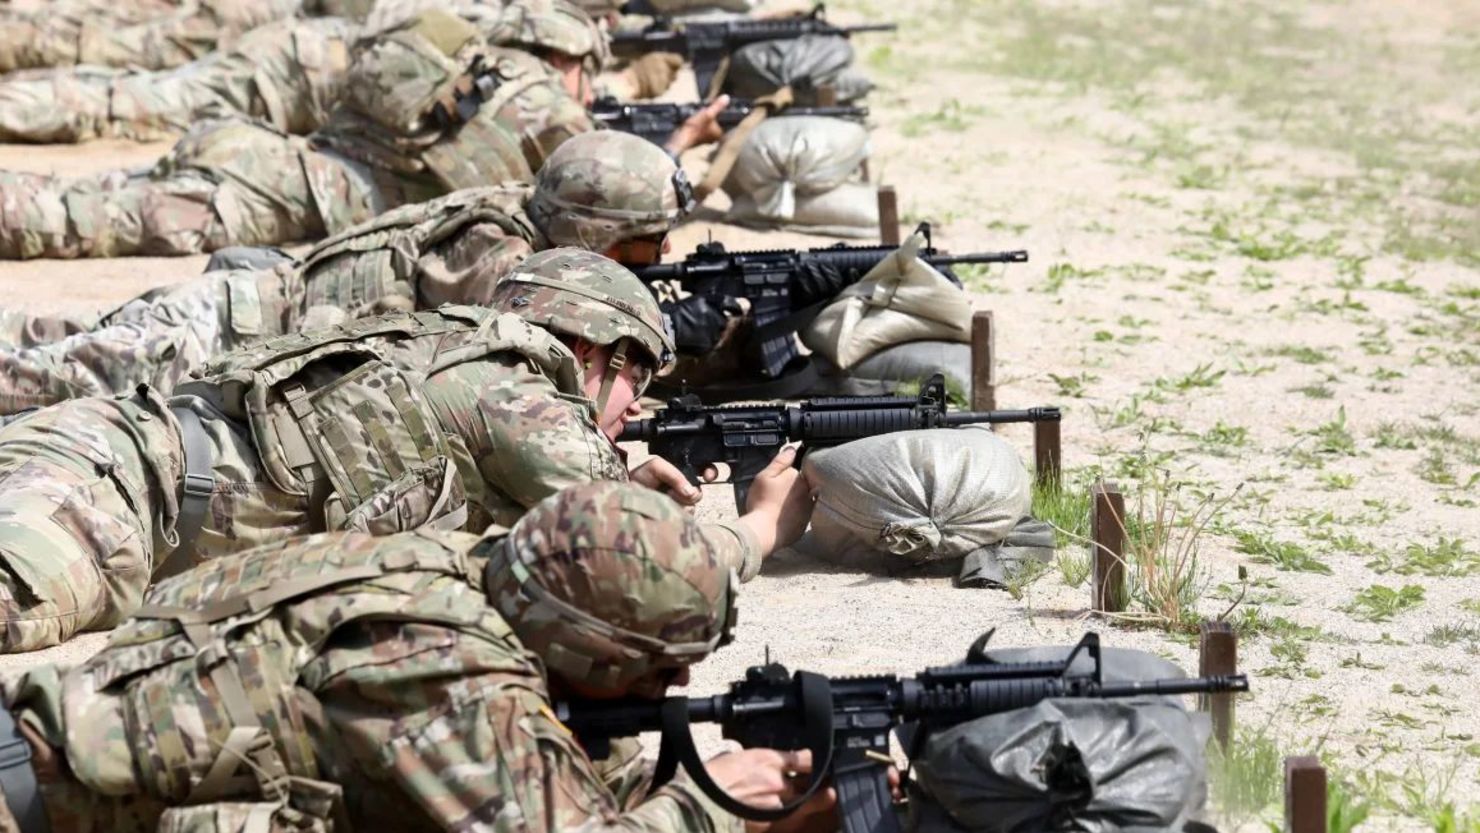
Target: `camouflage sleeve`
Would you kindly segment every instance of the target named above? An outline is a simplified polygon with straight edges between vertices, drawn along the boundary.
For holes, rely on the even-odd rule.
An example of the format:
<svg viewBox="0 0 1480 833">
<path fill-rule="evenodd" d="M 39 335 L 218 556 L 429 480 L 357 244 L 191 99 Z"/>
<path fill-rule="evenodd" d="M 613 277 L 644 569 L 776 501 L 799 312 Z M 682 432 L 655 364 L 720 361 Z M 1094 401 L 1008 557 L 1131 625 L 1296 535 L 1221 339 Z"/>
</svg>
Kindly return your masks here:
<svg viewBox="0 0 1480 833">
<path fill-rule="evenodd" d="M 510 235 L 494 223 L 479 223 L 465 229 L 425 253 L 419 260 L 419 276 L 417 287 L 420 308 L 433 309 L 444 304 L 459 304 L 488 305 L 497 281 L 534 252 L 532 246 L 522 238 Z"/>
<path fill-rule="evenodd" d="M 568 486 L 603 480 L 626 481 L 627 471 L 616 449 L 595 426 L 587 400 L 558 393 L 550 380 L 527 369 L 523 363 L 511 358 L 508 364 L 491 361 L 468 362 L 434 375 L 426 384 L 444 425 L 461 437 L 478 472 L 483 496 L 475 498 L 486 507 L 494 522 L 508 524 L 520 518 L 527 507 Z"/>
<path fill-rule="evenodd" d="M 759 573 L 763 560 L 758 543 L 751 532 L 740 524 L 732 522 L 711 522 L 702 526 L 714 550 L 722 556 L 728 565 L 737 571 L 741 580 L 748 582 Z"/>
<path fill-rule="evenodd" d="M 444 830 L 491 829 L 495 830 L 663 833 L 670 831 L 740 831 L 743 823 L 714 805 L 692 782 L 682 776 L 631 808 L 622 808 L 569 730 L 555 718 L 545 693 L 544 682 L 527 661 L 494 642 L 464 632 L 420 624 L 415 639 L 423 648 L 397 662 L 385 662 L 386 633 L 377 638 L 377 663 L 354 662 L 321 686 L 318 695 L 335 730 L 375 781 L 397 788 Z M 449 667 L 468 670 L 462 675 L 448 673 Z"/>
</svg>

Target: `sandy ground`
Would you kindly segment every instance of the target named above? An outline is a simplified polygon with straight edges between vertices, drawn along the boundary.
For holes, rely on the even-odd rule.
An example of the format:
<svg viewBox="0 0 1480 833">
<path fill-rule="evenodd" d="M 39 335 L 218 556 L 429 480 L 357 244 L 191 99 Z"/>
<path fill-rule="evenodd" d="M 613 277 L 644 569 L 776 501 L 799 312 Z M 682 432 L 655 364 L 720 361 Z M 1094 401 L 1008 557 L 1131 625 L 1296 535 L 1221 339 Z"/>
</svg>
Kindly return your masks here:
<svg viewBox="0 0 1480 833">
<path fill-rule="evenodd" d="M 1396 6 L 1371 0 L 1306 4 L 924 0 L 909 6 L 853 0 L 829 4 L 848 16 L 900 20 L 898 38 L 859 40 L 860 64 L 876 79 L 873 175 L 899 187 L 906 221 L 933 220 L 941 243 L 956 251 L 1027 247 L 1032 263 L 973 276 L 973 303 L 997 312 L 1002 407 L 1061 404 L 1068 480 L 1078 490 L 1103 473 L 1131 492 L 1158 470 L 1177 483 L 1184 504 L 1207 492 L 1225 500 L 1200 543 L 1188 607 L 1207 617 L 1228 609 L 1244 569 L 1241 660 L 1256 689 L 1238 704 L 1243 742 L 1272 744 L 1282 754 L 1321 753 L 1347 796 L 1375 814 L 1361 829 L 1430 830 L 1471 803 L 1480 773 L 1480 717 L 1473 673 L 1480 637 L 1480 127 L 1480 2 L 1424 0 Z M 843 571 L 780 554 L 746 590 L 739 641 L 699 668 L 693 690 L 716 691 L 769 651 L 791 665 L 834 674 L 910 670 L 958 658 L 977 634 L 996 627 L 998 645 L 1067 642 L 1094 627 L 1112 644 L 1155 651 L 1196 668 L 1189 637 L 1090 618 L 1087 589 L 1052 568 L 1016 599 L 1003 592 L 955 590 L 946 579 L 886 579 Z M 94 311 L 148 287 L 196 275 L 204 258 L 0 265 L 0 298 L 41 311 Z M 75 148 L 0 147 L 0 167 L 77 175 L 112 166 L 146 164 L 165 147 L 107 143 Z M 737 247 L 758 242 L 756 233 L 701 222 L 680 230 L 676 252 L 711 235 Z M 91 635 L 53 652 L 0 659 L 0 668 L 86 656 L 101 639 Z M 715 518 L 732 513 L 728 489 L 712 488 L 700 512 Z M 1233 811 L 1229 828 L 1277 816 L 1273 806 Z M 775 233 L 764 245 L 820 245 L 818 239 Z M 1003 431 L 1030 455 L 1027 430 Z M 1384 587 L 1407 600 L 1381 605 Z"/>
</svg>

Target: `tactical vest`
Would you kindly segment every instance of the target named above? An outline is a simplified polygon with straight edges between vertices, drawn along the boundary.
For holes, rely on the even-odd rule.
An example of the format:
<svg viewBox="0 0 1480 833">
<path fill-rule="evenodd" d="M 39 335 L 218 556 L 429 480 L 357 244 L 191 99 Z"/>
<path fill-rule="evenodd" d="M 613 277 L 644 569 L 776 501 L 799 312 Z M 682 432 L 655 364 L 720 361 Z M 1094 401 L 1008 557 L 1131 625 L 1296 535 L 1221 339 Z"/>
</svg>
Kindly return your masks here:
<svg viewBox="0 0 1480 833">
<path fill-rule="evenodd" d="M 521 238 L 537 248 L 543 248 L 543 236 L 524 213 L 523 206 L 530 190 L 523 186 L 505 186 L 494 188 L 464 189 L 428 202 L 403 206 L 320 243 L 304 255 L 298 270 L 306 295 L 305 308 L 327 307 L 345 311 L 352 318 L 361 310 L 412 309 L 418 305 L 419 261 L 429 250 L 476 224 L 492 223 L 510 236 Z"/>
<path fill-rule="evenodd" d="M 593 128 L 585 109 L 565 92 L 550 66 L 524 51 L 509 48 L 480 46 L 450 58 L 429 49 L 421 38 L 391 36 L 358 53 L 347 80 L 344 102 L 312 140 L 316 146 L 328 148 L 382 170 L 409 177 L 425 175 L 448 190 L 529 181 L 546 156 L 565 138 Z M 440 107 L 443 117 L 433 114 Z"/>
<path fill-rule="evenodd" d="M 97 792 L 114 796 L 146 795 L 175 806 L 160 829 L 191 829 L 180 816 L 208 819 L 220 811 L 263 815 L 261 829 L 328 830 L 340 795 L 338 786 L 322 782 L 309 709 L 318 709 L 310 694 L 335 675 L 363 665 L 410 661 L 426 652 L 424 644 L 387 641 L 356 648 L 341 645 L 326 657 L 323 650 L 341 627 L 369 619 L 436 623 L 507 645 L 515 663 L 522 651 L 506 622 L 484 601 L 481 559 L 468 555 L 481 536 L 458 533 L 427 533 L 390 539 L 356 535 L 313 537 L 213 561 L 153 587 L 148 604 L 111 634 L 107 646 L 81 666 L 66 686 L 61 700 L 65 726 L 77 728 L 76 737 L 110 739 L 67 752 L 76 777 Z"/>
<path fill-rule="evenodd" d="M 575 357 L 556 338 L 514 316 L 480 308 L 447 306 L 433 311 L 384 315 L 325 330 L 277 337 L 227 355 L 204 368 L 204 378 L 178 385 L 176 395 L 201 397 L 226 416 L 247 423 L 267 478 L 281 493 L 309 499 L 315 525 L 327 529 L 355 529 L 380 534 L 428 526 L 444 529 L 459 528 L 467 518 L 465 478 L 480 477 L 458 437 L 448 437 L 420 388 L 427 377 L 452 366 L 509 350 L 522 355 L 563 390 L 580 390 Z"/>
</svg>

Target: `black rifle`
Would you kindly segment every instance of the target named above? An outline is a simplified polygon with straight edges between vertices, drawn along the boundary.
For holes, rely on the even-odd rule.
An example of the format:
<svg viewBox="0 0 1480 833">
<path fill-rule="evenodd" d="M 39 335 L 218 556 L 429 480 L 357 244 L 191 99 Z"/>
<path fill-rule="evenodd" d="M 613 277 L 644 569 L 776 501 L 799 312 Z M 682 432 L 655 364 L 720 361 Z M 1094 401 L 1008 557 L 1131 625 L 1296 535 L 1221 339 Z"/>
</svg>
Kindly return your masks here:
<svg viewBox="0 0 1480 833">
<path fill-rule="evenodd" d="M 732 683 L 729 693 L 708 697 L 558 703 L 557 714 L 596 759 L 607 755 L 610 740 L 656 730 L 663 733 L 655 786 L 667 781 L 680 762 L 705 793 L 728 812 L 749 820 L 774 820 L 795 811 L 829 778 L 837 789 L 844 833 L 894 833 L 901 829 L 892 807 L 887 775 L 890 764 L 889 732 L 908 723 L 907 757 L 916 758 L 930 733 L 981 717 L 1028 707 L 1048 698 L 1116 698 L 1248 691 L 1245 675 L 1107 683 L 1103 679 L 1098 634 L 1087 633 L 1062 662 L 994 663 L 984 650 L 990 633 L 974 643 L 964 663 L 930 669 L 906 679 L 888 675 L 832 679 L 808 672 L 790 673 L 780 664 L 751 667 L 743 681 Z M 689 730 L 694 722 L 721 724 L 723 736 L 745 747 L 812 751 L 814 770 L 809 788 L 791 804 L 777 809 L 753 808 L 730 797 L 708 776 Z M 1092 671 L 1075 673 L 1070 667 L 1082 653 L 1092 661 Z"/>
<path fill-rule="evenodd" d="M 706 105 L 702 103 L 675 104 L 671 103 L 634 103 L 622 102 L 611 96 L 605 96 L 596 100 L 590 109 L 595 121 L 611 129 L 636 135 L 653 143 L 662 146 L 677 128 Z M 791 107 L 777 111 L 776 116 L 819 116 L 863 120 L 868 116 L 868 108 L 847 106 L 826 107 Z M 753 102 L 742 100 L 734 100 L 719 114 L 718 121 L 724 130 L 732 129 L 754 110 Z"/>
<path fill-rule="evenodd" d="M 828 298 L 801 306 L 793 300 L 793 287 L 799 273 L 813 265 L 837 269 L 851 282 L 855 282 L 899 248 L 895 246 L 849 246 L 842 244 L 808 250 L 783 250 L 727 251 L 720 242 L 703 243 L 681 263 L 633 267 L 632 271 L 643 281 L 677 281 L 690 293 L 748 299 L 754 326 L 748 345 L 764 378 L 776 379 L 798 354 L 793 335 L 833 300 Z M 1022 250 L 952 255 L 933 248 L 930 225 L 924 222 L 916 229 L 926 240 L 917 257 L 934 267 L 957 264 L 1022 263 L 1028 261 L 1028 253 Z"/>
<path fill-rule="evenodd" d="M 1062 417 L 1057 407 L 981 412 L 949 412 L 943 375 L 937 374 L 922 386 L 918 397 L 852 396 L 817 398 L 794 405 L 778 404 L 705 406 L 692 393 L 673 398 L 656 416 L 627 423 L 618 440 L 648 442 L 648 451 L 669 461 L 695 486 L 702 485 L 701 474 L 710 464 L 727 463 L 739 513 L 745 512 L 749 484 L 787 442 L 801 441 L 807 450 L 836 446 L 856 439 L 898 431 L 1017 422 L 1059 421 Z"/>
<path fill-rule="evenodd" d="M 741 47 L 756 42 L 793 39 L 812 34 L 847 36 L 859 32 L 895 31 L 896 24 L 868 24 L 856 26 L 835 26 L 823 18 L 824 6 L 819 3 L 808 15 L 774 20 L 738 20 L 674 23 L 662 18 L 644 30 L 633 32 L 617 32 L 612 35 L 612 51 L 620 57 L 633 57 L 655 52 L 669 52 L 683 54 L 693 66 L 701 98 L 709 95 L 715 74 L 729 54 Z"/>
</svg>

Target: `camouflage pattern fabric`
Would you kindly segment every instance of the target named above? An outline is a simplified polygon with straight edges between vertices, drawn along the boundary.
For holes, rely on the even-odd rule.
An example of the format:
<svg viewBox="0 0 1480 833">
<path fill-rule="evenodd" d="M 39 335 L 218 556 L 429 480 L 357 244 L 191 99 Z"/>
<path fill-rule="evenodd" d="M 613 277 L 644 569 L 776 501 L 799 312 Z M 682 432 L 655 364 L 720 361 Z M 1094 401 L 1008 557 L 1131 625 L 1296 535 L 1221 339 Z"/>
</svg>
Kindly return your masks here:
<svg viewBox="0 0 1480 833">
<path fill-rule="evenodd" d="M 237 114 L 263 119 L 286 132 L 305 135 L 323 124 L 347 73 L 351 25 L 340 18 L 279 21 L 253 29 L 229 48 L 167 72 L 80 67 L 0 80 L 0 142 L 64 143 L 107 137 L 143 140 L 186 131 L 195 122 L 214 116 Z"/>
<path fill-rule="evenodd" d="M 89 331 L 97 323 L 84 318 L 30 313 L 21 310 L 0 308 L 0 350 L 22 349 L 56 342 L 70 336 Z"/>
<path fill-rule="evenodd" d="M 303 315 L 303 293 L 296 269 L 254 271 L 240 270 L 208 273 L 195 279 L 146 293 L 102 317 L 96 326 L 44 343 L 0 349 L 0 415 L 83 397 L 118 395 L 145 383 L 160 391 L 169 391 L 213 356 L 262 338 L 290 332 L 300 324 L 334 325 L 344 316 Z M 20 313 L 0 311 L 0 321 L 25 318 Z M 45 318 L 25 322 L 29 329 L 49 324 Z"/>
<path fill-rule="evenodd" d="M 490 556 L 505 545 L 502 529 L 485 536 L 425 532 L 377 538 L 354 534 L 321 535 L 221 559 L 158 585 L 150 596 L 160 615 L 228 606 L 252 592 L 276 595 L 270 607 L 248 618 L 208 616 L 203 638 L 228 661 L 219 674 L 175 623 L 166 618 L 135 618 L 116 630 L 101 653 L 65 675 L 47 665 L 3 681 L 3 703 L 52 747 L 64 765 L 41 788 L 54 832 L 171 830 L 185 813 L 206 819 L 236 818 L 254 806 L 271 812 L 274 829 L 380 829 L 392 818 L 397 830 L 582 831 L 738 831 L 743 824 L 714 806 L 683 773 L 647 799 L 621 801 L 553 712 L 541 660 L 521 638 L 548 625 L 508 621 L 489 605 L 481 582 Z M 605 552 L 603 545 L 653 554 L 643 561 L 713 592 L 725 571 L 691 520 L 675 508 L 656 518 L 633 512 L 583 513 L 649 497 L 626 487 L 587 487 L 546 500 L 507 536 L 526 547 L 540 533 L 571 526 L 576 552 Z M 174 811 L 214 762 L 236 723 L 224 712 L 217 690 L 226 674 L 236 678 L 293 787 L 274 803 L 249 779 L 211 803 Z M 620 594 L 637 628 L 651 631 L 674 584 L 653 581 Z M 596 587 L 622 586 L 629 562 L 609 557 L 591 565 L 586 576 Z M 687 604 L 690 618 L 711 628 L 719 593 Z M 572 560 L 547 539 L 535 545 L 542 564 Z"/>
<path fill-rule="evenodd" d="M 167 392 L 214 356 L 277 335 L 335 325 L 348 320 L 387 312 L 435 308 L 444 304 L 488 304 L 498 280 L 532 252 L 548 245 L 522 211 L 528 185 L 463 190 L 428 202 L 401 207 L 326 240 L 305 254 L 298 264 L 260 271 L 236 270 L 212 273 L 142 295 L 102 317 L 95 326 L 0 309 L 0 337 L 13 340 L 0 348 L 0 415 L 85 396 L 122 394 L 143 383 Z"/>
<path fill-rule="evenodd" d="M 509 273 L 495 290 L 492 307 L 512 312 L 532 324 L 555 333 L 599 345 L 613 344 L 623 339 L 632 339 L 643 349 L 654 370 L 665 368 L 674 358 L 674 346 L 655 298 L 645 285 L 623 266 L 600 255 L 580 249 L 561 247 L 534 254 Z"/>
<path fill-rule="evenodd" d="M 146 177 L 118 171 L 69 184 L 46 176 L 0 172 L 0 259 L 174 255 L 213 251 L 230 245 L 269 245 L 332 235 L 397 205 L 422 201 L 461 187 L 526 182 L 561 141 L 593 128 L 589 115 L 554 79 L 548 66 L 524 52 L 494 48 L 483 53 L 490 73 L 506 80 L 472 120 L 446 135 L 438 130 L 400 137 L 348 106 L 340 107 L 324 129 L 305 139 L 241 118 L 198 124 Z M 351 72 L 348 87 L 364 92 L 375 85 Z"/>
<path fill-rule="evenodd" d="M 568 489 L 536 506 L 524 517 L 488 565 L 486 593 L 492 605 L 511 623 L 525 645 L 543 658 L 547 668 L 567 681 L 603 691 L 661 697 L 668 675 L 661 672 L 686 668 L 731 639 L 737 584 L 704 527 L 691 521 L 683 508 L 661 494 L 615 483 Z M 642 527 L 643 535 L 623 534 L 633 523 Z"/>
<path fill-rule="evenodd" d="M 54 0 L 41 12 L 0 14 L 0 73 L 19 69 L 67 66 L 82 64 L 164 70 L 198 59 L 225 42 L 263 24 L 290 17 L 299 11 L 302 0 L 201 0 L 197 2 L 172 2 L 168 0 L 130 0 L 121 4 L 99 0 Z"/>
<path fill-rule="evenodd" d="M 157 394 L 143 392 L 116 399 L 82 399 L 42 411 L 0 429 L 0 574 L 0 619 L 5 623 L 0 650 L 13 653 L 61 643 L 79 631 L 112 627 L 137 606 L 153 569 L 158 535 L 173 527 L 176 484 L 181 476 L 182 458 L 168 411 Z"/>
<path fill-rule="evenodd" d="M 395 183 L 348 159 L 312 150 L 303 138 L 286 135 L 265 125 L 243 119 L 200 123 L 145 176 L 118 171 L 68 183 L 48 176 L 0 172 L 0 259 L 181 255 L 211 251 L 231 245 L 264 245 L 323 237 L 379 213 L 390 204 L 429 194 L 414 188 L 398 189 Z"/>
<path fill-rule="evenodd" d="M 145 140 L 182 132 L 201 119 L 240 115 L 261 119 L 286 132 L 304 136 L 323 126 L 349 75 L 349 50 L 359 28 L 342 17 L 282 20 L 255 27 L 225 48 L 166 72 L 87 66 L 16 76 L 0 81 L 0 142 L 69 143 L 104 137 Z M 605 43 L 591 33 L 589 23 L 534 27 L 527 20 L 563 19 L 557 14 L 536 15 L 534 9 L 550 6 L 552 0 L 520 0 L 503 5 L 472 0 L 380 0 L 374 7 L 376 26 L 385 27 L 414 16 L 424 6 L 452 8 L 471 21 L 489 43 L 558 48 L 573 54 L 600 53 Z"/>
<path fill-rule="evenodd" d="M 516 317 L 447 306 L 434 312 L 381 316 L 314 333 L 270 339 L 254 349 L 230 354 L 204 368 L 209 377 L 177 388 L 200 417 L 211 449 L 214 488 L 195 554 L 206 559 L 336 526 L 388 532 L 456 518 L 466 530 L 514 523 L 527 508 L 566 486 L 627 477 L 621 455 L 597 428 L 570 349 Z M 15 602 L 5 611 L 8 651 L 44 647 L 71 635 L 33 613 L 33 598 L 14 581 L 20 570 L 39 576 L 78 575 L 97 568 L 121 584 L 108 598 L 137 599 L 167 551 L 181 476 L 182 440 L 174 418 L 152 414 L 138 422 L 155 426 L 147 437 L 113 429 L 111 414 L 124 400 L 78 399 L 27 415 L 0 429 L 0 506 L 24 508 L 0 527 L 0 584 Z M 156 503 L 124 489 L 118 498 L 89 497 L 99 516 L 141 532 L 131 540 L 143 569 L 124 575 L 92 566 L 108 564 L 122 535 L 98 535 L 90 524 L 55 523 L 53 512 L 33 509 L 76 490 L 77 472 L 91 473 L 81 482 L 102 489 L 119 480 L 137 484 L 156 478 L 165 497 Z M 760 567 L 755 542 L 739 524 L 712 526 L 729 563 L 750 578 Z M 112 611 L 74 582 L 78 609 Z M 27 468 L 42 453 L 62 461 L 52 469 Z M 305 385 L 303 418 L 291 400 L 296 385 Z M 159 396 L 145 389 L 133 395 L 155 401 Z"/>
<path fill-rule="evenodd" d="M 536 177 L 536 189 L 528 205 L 529 215 L 556 244 L 603 252 L 619 242 L 645 236 L 662 236 L 672 229 L 693 205 L 693 195 L 675 162 L 660 148 L 635 136 L 615 131 L 598 131 L 572 138 L 555 151 Z"/>
</svg>

